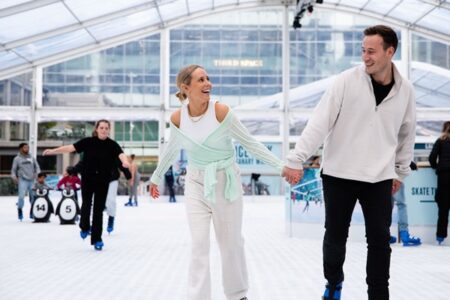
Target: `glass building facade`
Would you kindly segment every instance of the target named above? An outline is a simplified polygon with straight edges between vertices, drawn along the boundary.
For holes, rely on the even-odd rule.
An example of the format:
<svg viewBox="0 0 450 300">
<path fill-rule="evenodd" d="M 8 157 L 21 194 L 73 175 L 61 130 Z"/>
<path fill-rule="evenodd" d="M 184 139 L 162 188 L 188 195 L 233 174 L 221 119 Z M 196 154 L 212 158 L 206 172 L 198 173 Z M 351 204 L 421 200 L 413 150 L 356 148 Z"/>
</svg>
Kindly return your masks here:
<svg viewBox="0 0 450 300">
<path fill-rule="evenodd" d="M 284 122 L 288 122 L 291 141 L 302 132 L 312 110 L 331 81 L 330 77 L 361 62 L 361 50 L 362 32 L 367 26 L 379 23 L 377 20 L 355 14 L 318 10 L 302 20 L 302 27 L 299 31 L 289 28 L 289 82 L 290 94 L 288 115 L 283 115 L 283 24 L 284 12 L 281 6 L 273 9 L 256 9 L 222 13 L 203 17 L 169 29 L 164 33 L 154 33 L 144 38 L 43 68 L 43 96 L 40 111 L 65 110 L 64 118 L 40 119 L 38 125 L 38 152 L 47 147 L 70 143 L 91 133 L 93 123 L 91 118 L 83 122 L 83 109 L 97 111 L 99 118 L 110 118 L 100 113 L 102 108 L 119 108 L 123 114 L 117 119 L 113 119 L 112 137 L 130 152 L 136 152 L 149 174 L 157 161 L 162 128 L 160 124 L 167 127 L 168 115 L 149 114 L 148 118 L 136 118 L 132 113 L 140 109 L 145 112 L 170 112 L 181 105 L 174 95 L 176 91 L 175 80 L 178 70 L 188 64 L 198 64 L 206 67 L 213 84 L 213 98 L 233 106 L 251 134 L 266 143 L 277 143 L 280 156 Z M 411 56 L 409 75 L 416 89 L 418 107 L 438 109 L 450 107 L 450 46 L 444 42 L 440 42 L 412 32 L 409 41 Z M 32 74 L 27 74 L 0 81 L 0 106 L 11 107 L 30 107 L 32 96 Z M 0 122 L 0 138 L 4 154 L 13 155 L 16 151 L 14 142 L 29 140 L 29 119 L 10 120 L 5 117 Z M 417 136 L 435 136 L 439 133 L 442 120 L 419 120 Z M 404 35 L 409 32 L 396 27 L 400 42 L 394 59 L 401 64 L 408 63 L 402 55 Z M 52 166 L 48 166 L 48 170 L 61 172 L 61 167 L 56 166 L 62 162 L 55 159 Z M 265 181 L 276 181 L 273 171 L 267 171 Z M 3 174 L 7 173 L 7 166 L 3 162 L 1 170 Z M 251 110 L 259 111 L 259 115 L 249 114 Z M 71 111 L 75 112 L 72 117 L 66 113 Z M 292 11 L 288 17 L 294 19 Z M 161 50 L 168 52 L 162 55 Z M 167 67 L 163 62 L 166 58 Z"/>
</svg>

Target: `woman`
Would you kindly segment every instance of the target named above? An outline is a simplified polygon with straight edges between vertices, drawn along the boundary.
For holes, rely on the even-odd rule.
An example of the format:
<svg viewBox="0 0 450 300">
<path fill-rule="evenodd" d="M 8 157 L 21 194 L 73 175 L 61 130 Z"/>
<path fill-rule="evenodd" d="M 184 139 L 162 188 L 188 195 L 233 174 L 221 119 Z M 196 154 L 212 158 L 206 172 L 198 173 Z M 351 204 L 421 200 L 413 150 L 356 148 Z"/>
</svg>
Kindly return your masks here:
<svg viewBox="0 0 450 300">
<path fill-rule="evenodd" d="M 436 239 L 439 244 L 442 244 L 447 235 L 448 218 L 450 206 L 450 132 L 450 121 L 448 121 L 443 124 L 443 128 L 441 136 L 435 143 L 429 156 L 429 161 L 432 168 L 436 169 L 437 177 L 437 188 L 435 196 L 435 200 L 438 206 L 438 217 Z"/>
<path fill-rule="evenodd" d="M 113 140 L 109 138 L 110 126 L 109 121 L 103 119 L 96 122 L 92 137 L 84 138 L 73 144 L 45 150 L 42 155 L 50 155 L 74 152 L 83 153 L 82 184 L 82 203 L 80 225 L 81 230 L 80 235 L 85 240 L 91 229 L 91 244 L 97 250 L 102 250 L 104 244 L 101 237 L 102 233 L 103 215 L 109 184 L 114 168 L 117 168 L 116 161 L 118 157 L 122 163 L 123 167 L 128 168 L 129 164 L 126 156 L 120 146 Z M 90 225 L 90 212 L 93 198 L 94 203 L 92 227 Z"/>
<path fill-rule="evenodd" d="M 171 134 L 168 144 L 152 177 L 150 191 L 153 198 L 159 197 L 158 185 L 162 182 L 165 173 L 170 166 L 182 147 L 187 151 L 188 165 L 185 188 L 186 207 L 192 242 L 188 289 L 188 300 L 211 300 L 209 260 L 209 241 L 210 223 L 212 219 L 222 258 L 222 271 L 224 290 L 228 300 L 245 300 L 248 288 L 246 261 L 244 253 L 244 241 L 241 234 L 242 216 L 242 193 L 239 170 L 235 162 L 234 148 L 231 138 L 235 139 L 257 158 L 272 166 L 281 172 L 284 163 L 277 158 L 263 145 L 255 140 L 226 105 L 210 100 L 211 84 L 207 73 L 200 65 L 190 65 L 180 70 L 177 76 L 178 98 L 183 102 L 186 98 L 189 102 L 171 115 Z"/>
</svg>

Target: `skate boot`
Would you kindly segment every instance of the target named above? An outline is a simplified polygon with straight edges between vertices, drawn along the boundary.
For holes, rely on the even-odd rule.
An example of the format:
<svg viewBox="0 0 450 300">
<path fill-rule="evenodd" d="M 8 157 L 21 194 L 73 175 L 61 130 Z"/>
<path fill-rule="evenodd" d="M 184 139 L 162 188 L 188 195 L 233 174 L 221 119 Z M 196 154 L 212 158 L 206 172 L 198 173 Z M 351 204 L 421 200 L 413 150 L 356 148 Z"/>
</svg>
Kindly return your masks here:
<svg viewBox="0 0 450 300">
<path fill-rule="evenodd" d="M 390 240 L 389 243 L 391 244 L 395 244 L 397 242 L 397 238 L 394 236 L 390 236 Z"/>
<path fill-rule="evenodd" d="M 134 206 L 136 206 L 137 208 L 138 204 L 137 200 L 136 199 L 134 202 Z"/>
<path fill-rule="evenodd" d="M 406 230 L 401 230 L 400 233 L 400 239 L 402 242 L 404 247 L 405 246 L 417 246 L 421 245 L 421 241 L 420 238 L 414 236 L 410 236 L 408 231 Z"/>
<path fill-rule="evenodd" d="M 326 288 L 324 294 L 322 298 L 322 300 L 340 300 L 341 298 L 341 296 L 342 282 L 338 284 L 334 286 L 335 285 L 326 284 Z"/>
<path fill-rule="evenodd" d="M 80 231 L 80 236 L 83 240 L 91 233 L 89 231 Z"/>
<path fill-rule="evenodd" d="M 442 245 L 445 239 L 446 238 L 442 237 L 437 236 L 436 239 L 436 240 L 438 244 L 438 245 Z"/>
<path fill-rule="evenodd" d="M 130 198 L 128 202 L 123 205 L 125 206 L 133 206 L 133 204 L 131 198 Z"/>
<path fill-rule="evenodd" d="M 107 231 L 109 234 L 114 230 L 114 217 L 110 216 L 109 216 L 108 220 Z"/>
<path fill-rule="evenodd" d="M 23 212 L 21 208 L 18 208 L 18 218 L 21 222 L 23 219 Z"/>
<path fill-rule="evenodd" d="M 95 241 L 94 248 L 96 250 L 101 251 L 104 245 L 105 244 L 101 241 L 97 241 L 96 243 Z"/>
</svg>

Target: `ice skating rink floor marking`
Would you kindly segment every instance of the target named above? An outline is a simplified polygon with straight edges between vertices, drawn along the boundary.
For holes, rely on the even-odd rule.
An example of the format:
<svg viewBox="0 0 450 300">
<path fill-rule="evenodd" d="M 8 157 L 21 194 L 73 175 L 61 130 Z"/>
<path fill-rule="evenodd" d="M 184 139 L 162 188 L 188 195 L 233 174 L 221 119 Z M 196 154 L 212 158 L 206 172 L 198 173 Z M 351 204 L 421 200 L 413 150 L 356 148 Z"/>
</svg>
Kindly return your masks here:
<svg viewBox="0 0 450 300">
<path fill-rule="evenodd" d="M 36 299 L 45 300 L 75 299 L 86 300 L 185 300 L 190 240 L 183 203 L 166 203 L 167 197 L 155 202 L 146 197 L 140 197 L 140 207 L 123 207 L 126 197 L 118 197 L 117 221 L 115 230 L 110 236 L 104 234 L 105 248 L 100 252 L 94 251 L 88 240 L 80 240 L 78 225 L 59 225 L 59 220 L 53 214 L 50 223 L 34 225 L 28 217 L 29 203 L 25 205 L 24 222 L 17 221 L 16 197 L 0 197 L 0 300 Z M 248 296 L 250 300 L 319 300 L 323 291 L 324 281 L 322 274 L 321 238 L 313 239 L 288 238 L 285 232 L 284 213 L 284 203 L 281 197 L 265 198 L 245 198 L 243 231 L 246 242 L 246 252 L 249 270 L 250 288 Z M 422 299 L 447 300 L 450 287 L 450 247 L 439 247 L 431 245 L 423 245 L 417 248 L 406 248 L 395 244 L 392 254 L 390 288 L 392 300 L 407 300 Z M 347 248 L 347 256 L 345 268 L 346 278 L 343 290 L 343 300 L 366 300 L 365 269 L 366 245 L 362 243 L 350 242 Z M 224 300 L 221 283 L 219 252 L 214 237 L 211 238 L 211 267 L 213 300 Z"/>
</svg>

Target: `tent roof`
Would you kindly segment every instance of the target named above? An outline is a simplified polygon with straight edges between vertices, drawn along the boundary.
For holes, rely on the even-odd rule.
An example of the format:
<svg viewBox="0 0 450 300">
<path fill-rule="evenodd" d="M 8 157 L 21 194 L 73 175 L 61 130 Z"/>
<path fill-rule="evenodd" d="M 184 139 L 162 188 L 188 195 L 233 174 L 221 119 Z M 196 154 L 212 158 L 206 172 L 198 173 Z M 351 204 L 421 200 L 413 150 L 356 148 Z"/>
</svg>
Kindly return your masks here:
<svg viewBox="0 0 450 300">
<path fill-rule="evenodd" d="M 165 28 L 177 26 L 199 17 L 231 10 L 272 6 L 295 5 L 296 0 L 121 0 L 2 0 L 0 4 L 0 79 L 31 71 L 34 66 L 47 66 L 92 52 L 111 47 L 144 37 L 158 32 Z M 432 1 L 405 0 L 395 1 L 361 0 L 325 0 L 323 4 L 315 4 L 316 8 L 331 9 L 374 17 L 399 26 L 409 28 L 414 31 L 450 43 L 450 0 Z"/>
</svg>

